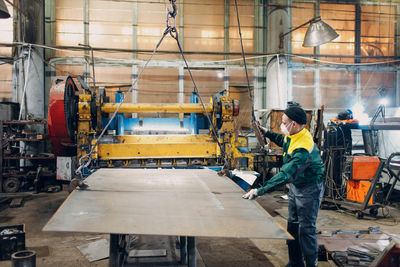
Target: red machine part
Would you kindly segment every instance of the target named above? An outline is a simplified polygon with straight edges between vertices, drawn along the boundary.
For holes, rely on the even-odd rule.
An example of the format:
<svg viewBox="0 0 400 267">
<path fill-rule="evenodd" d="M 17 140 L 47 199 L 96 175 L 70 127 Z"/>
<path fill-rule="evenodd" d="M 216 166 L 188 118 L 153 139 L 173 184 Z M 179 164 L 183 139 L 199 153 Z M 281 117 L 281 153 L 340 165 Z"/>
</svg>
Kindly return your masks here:
<svg viewBox="0 0 400 267">
<path fill-rule="evenodd" d="M 48 114 L 48 126 L 51 144 L 55 155 L 58 156 L 72 156 L 76 154 L 76 148 L 75 135 L 77 115 L 77 98 L 75 92 L 78 90 L 72 78 L 70 76 L 66 77 L 61 77 L 56 79 L 50 90 Z"/>
<path fill-rule="evenodd" d="M 238 116 L 239 114 L 239 101 L 237 100 L 233 100 L 233 116 Z"/>
</svg>

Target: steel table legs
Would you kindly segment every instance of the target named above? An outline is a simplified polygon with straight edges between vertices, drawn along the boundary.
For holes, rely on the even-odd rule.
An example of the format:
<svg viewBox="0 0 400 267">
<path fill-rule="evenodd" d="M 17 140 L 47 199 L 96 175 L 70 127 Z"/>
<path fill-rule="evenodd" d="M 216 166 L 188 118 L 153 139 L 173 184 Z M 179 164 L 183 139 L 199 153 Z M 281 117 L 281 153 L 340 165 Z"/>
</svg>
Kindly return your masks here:
<svg viewBox="0 0 400 267">
<path fill-rule="evenodd" d="M 119 260 L 119 243 L 118 245 L 119 235 L 117 234 L 110 234 L 110 238 L 109 255 L 109 267 L 118 267 L 119 265 L 118 258 Z"/>
<path fill-rule="evenodd" d="M 126 244 L 126 235 L 124 234 L 110 234 L 109 258 L 109 267 L 118 267 L 122 266 L 125 260 L 126 256 L 127 255 L 125 250 Z"/>
<path fill-rule="evenodd" d="M 179 263 L 183 264 L 187 264 L 187 238 L 183 236 L 183 238 L 181 235 L 180 240 L 180 254 L 181 262 Z"/>
<path fill-rule="evenodd" d="M 188 267 L 196 267 L 196 248 L 195 237 L 187 237 L 187 241 L 188 257 Z"/>
<path fill-rule="evenodd" d="M 181 264 L 186 264 L 190 267 L 196 267 L 196 246 L 195 237 L 180 237 L 181 262 Z M 122 252 L 121 245 L 121 238 L 124 238 L 124 235 L 114 234 L 110 234 L 109 260 L 109 267 L 118 267 L 122 266 L 122 264 L 125 258 Z"/>
</svg>

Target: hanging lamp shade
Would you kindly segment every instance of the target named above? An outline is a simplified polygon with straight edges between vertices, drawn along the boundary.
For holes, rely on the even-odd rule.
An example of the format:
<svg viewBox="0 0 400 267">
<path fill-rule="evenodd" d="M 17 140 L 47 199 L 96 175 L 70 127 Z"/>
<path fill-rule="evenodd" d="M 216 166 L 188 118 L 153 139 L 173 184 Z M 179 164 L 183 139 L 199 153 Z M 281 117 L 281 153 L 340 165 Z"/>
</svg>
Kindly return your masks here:
<svg viewBox="0 0 400 267">
<path fill-rule="evenodd" d="M 329 42 L 335 39 L 339 36 L 335 30 L 330 26 L 319 18 L 317 18 L 317 19 L 311 22 L 309 27 L 304 38 L 303 45 L 303 47 L 313 47 L 321 45 Z"/>
<path fill-rule="evenodd" d="M 3 19 L 10 18 L 10 15 L 8 11 L 7 7 L 4 1 L 5 0 L 0 0 L 0 18 L 5 18 Z"/>
</svg>

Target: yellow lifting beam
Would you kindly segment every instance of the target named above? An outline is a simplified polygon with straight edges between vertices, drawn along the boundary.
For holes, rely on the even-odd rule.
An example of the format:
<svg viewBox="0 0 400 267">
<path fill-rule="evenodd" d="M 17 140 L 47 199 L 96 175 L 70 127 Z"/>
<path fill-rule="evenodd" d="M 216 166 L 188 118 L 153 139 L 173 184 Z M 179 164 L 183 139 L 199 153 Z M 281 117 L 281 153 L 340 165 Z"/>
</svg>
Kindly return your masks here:
<svg viewBox="0 0 400 267">
<path fill-rule="evenodd" d="M 197 103 L 169 104 L 160 103 L 150 104 L 141 104 L 123 103 L 119 109 L 119 113 L 205 113 L 202 105 Z M 118 107 L 120 103 L 106 103 L 101 107 L 101 111 L 107 113 L 113 113 Z M 211 103 L 205 103 L 205 107 L 208 113 L 212 112 L 213 107 Z"/>
</svg>

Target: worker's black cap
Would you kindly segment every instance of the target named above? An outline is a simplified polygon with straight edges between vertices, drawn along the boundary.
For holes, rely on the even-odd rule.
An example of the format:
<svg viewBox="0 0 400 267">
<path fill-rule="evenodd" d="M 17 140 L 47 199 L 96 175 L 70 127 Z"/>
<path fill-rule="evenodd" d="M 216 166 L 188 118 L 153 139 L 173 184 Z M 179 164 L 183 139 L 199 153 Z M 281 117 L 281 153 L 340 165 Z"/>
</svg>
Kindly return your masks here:
<svg viewBox="0 0 400 267">
<path fill-rule="evenodd" d="M 307 124 L 307 117 L 306 113 L 302 107 L 298 105 L 289 105 L 287 109 L 284 112 L 290 119 L 300 124 Z"/>
</svg>

